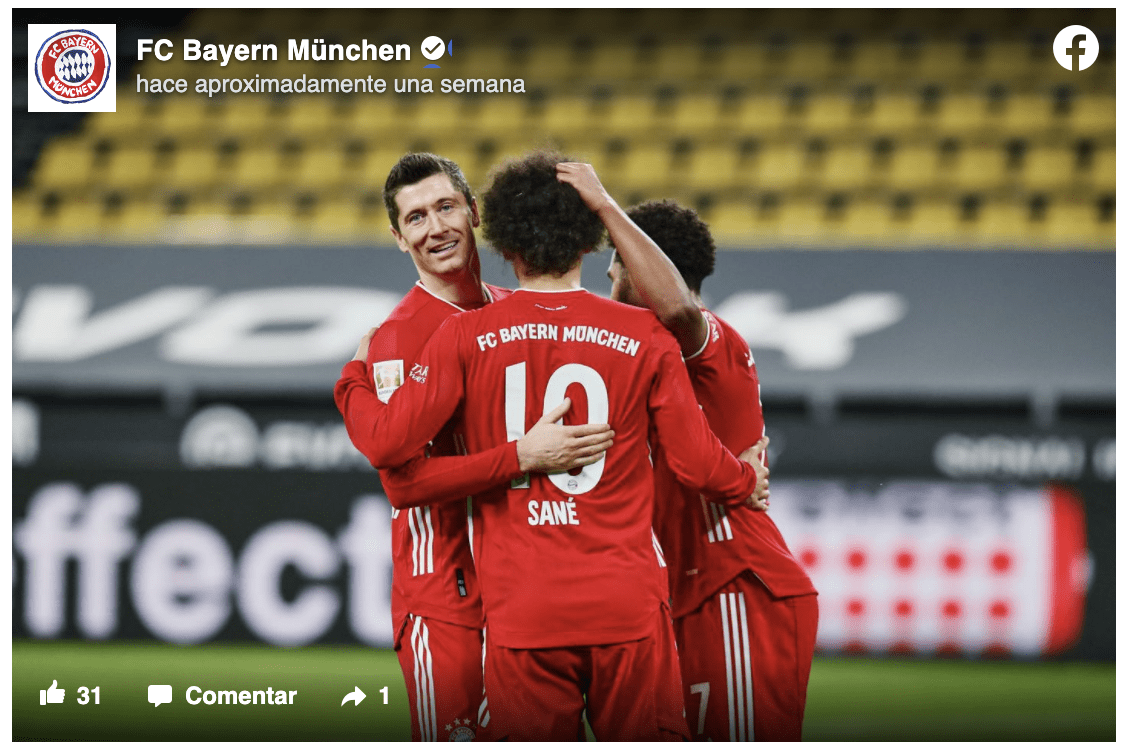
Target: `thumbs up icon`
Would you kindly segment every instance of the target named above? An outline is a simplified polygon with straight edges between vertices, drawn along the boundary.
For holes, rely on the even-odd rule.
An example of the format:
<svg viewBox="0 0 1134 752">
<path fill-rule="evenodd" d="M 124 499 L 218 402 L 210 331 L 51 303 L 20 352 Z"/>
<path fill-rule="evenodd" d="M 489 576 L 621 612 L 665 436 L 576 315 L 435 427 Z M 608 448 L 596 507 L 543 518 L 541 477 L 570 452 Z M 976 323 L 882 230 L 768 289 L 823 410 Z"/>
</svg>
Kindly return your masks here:
<svg viewBox="0 0 1134 752">
<path fill-rule="evenodd" d="M 53 680 L 52 684 L 47 690 L 40 690 L 39 699 L 41 705 L 50 704 L 60 704 L 64 702 L 65 690 L 57 687 L 57 680 Z"/>
</svg>

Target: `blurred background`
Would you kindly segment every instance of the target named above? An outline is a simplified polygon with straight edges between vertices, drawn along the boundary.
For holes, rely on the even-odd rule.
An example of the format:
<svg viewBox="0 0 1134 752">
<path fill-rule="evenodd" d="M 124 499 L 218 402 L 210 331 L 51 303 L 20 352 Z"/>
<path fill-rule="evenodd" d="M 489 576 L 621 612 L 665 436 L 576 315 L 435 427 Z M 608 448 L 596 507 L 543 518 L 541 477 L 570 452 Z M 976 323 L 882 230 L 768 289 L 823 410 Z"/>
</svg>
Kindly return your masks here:
<svg viewBox="0 0 1134 752">
<path fill-rule="evenodd" d="M 342 676 L 321 686 L 330 714 L 358 679 L 360 666 L 390 685 L 393 706 L 356 727 L 316 714 L 287 732 L 317 738 L 402 739 L 408 732 L 400 676 L 389 647 L 389 508 L 375 475 L 349 442 L 330 396 L 334 382 L 364 331 L 382 320 L 417 277 L 390 237 L 380 190 L 390 166 L 407 150 L 431 150 L 458 161 L 476 191 L 500 159 L 546 145 L 590 161 L 620 203 L 668 197 L 699 210 L 719 243 L 717 272 L 705 282 L 705 301 L 748 339 L 757 362 L 771 446 L 773 516 L 820 589 L 820 634 L 805 739 L 1113 739 L 1115 639 L 1115 276 L 1116 102 L 1114 10 L 720 10 L 215 10 L 13 12 L 13 668 L 15 737 L 162 739 L 166 730 L 121 724 L 157 667 L 208 665 L 215 675 Z M 28 23 L 117 23 L 116 113 L 27 113 Z M 104 716 L 48 716 L 33 692 L 88 665 L 122 681 Z M 196 95 L 196 79 L 244 79 L 385 78 L 385 94 Z M 407 62 L 287 61 L 288 39 L 410 45 Z M 183 62 L 181 39 L 210 44 L 277 44 L 278 62 Z M 178 738 L 293 738 L 216 707 L 209 728 L 185 719 Z M 1074 23 L 1094 31 L 1099 57 L 1087 71 L 1065 71 L 1052 54 L 1056 33 Z M 441 79 L 507 80 L 517 94 L 441 94 Z M 188 80 L 187 94 L 139 95 L 138 78 Z M 171 39 L 174 60 L 136 59 L 137 39 Z M 606 295 L 606 252 L 584 264 L 584 285 Z M 430 34 L 451 42 L 451 51 L 426 70 L 418 45 Z M 481 243 L 486 280 L 512 286 L 511 271 Z"/>
</svg>

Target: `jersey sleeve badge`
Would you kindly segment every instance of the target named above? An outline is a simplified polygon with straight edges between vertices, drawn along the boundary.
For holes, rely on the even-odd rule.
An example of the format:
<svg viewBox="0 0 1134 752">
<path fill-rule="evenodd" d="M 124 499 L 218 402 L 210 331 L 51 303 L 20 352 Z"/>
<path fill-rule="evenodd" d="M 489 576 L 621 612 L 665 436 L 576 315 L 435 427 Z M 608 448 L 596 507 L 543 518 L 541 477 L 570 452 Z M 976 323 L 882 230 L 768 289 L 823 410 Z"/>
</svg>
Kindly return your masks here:
<svg viewBox="0 0 1134 752">
<path fill-rule="evenodd" d="M 403 360 L 396 360 L 381 361 L 373 363 L 373 374 L 378 398 L 384 403 L 388 403 L 391 396 L 404 382 L 404 369 Z"/>
</svg>

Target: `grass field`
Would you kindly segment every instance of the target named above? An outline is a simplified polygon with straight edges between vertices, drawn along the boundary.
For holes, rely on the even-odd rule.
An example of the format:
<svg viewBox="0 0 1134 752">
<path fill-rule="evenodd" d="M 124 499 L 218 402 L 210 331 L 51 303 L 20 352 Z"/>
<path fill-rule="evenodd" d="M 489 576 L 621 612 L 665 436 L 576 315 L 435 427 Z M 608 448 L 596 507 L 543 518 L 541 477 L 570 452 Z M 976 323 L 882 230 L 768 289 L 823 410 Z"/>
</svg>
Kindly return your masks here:
<svg viewBox="0 0 1134 752">
<path fill-rule="evenodd" d="M 17 640 L 13 645 L 12 740 L 71 740 L 182 741 L 259 740 L 408 741 L 408 703 L 393 651 L 326 646 L 290 650 L 248 645 L 180 647 L 156 644 L 46 643 Z M 811 678 L 804 739 L 815 741 L 857 740 L 926 741 L 950 740 L 1115 741 L 1116 726 L 1116 664 L 977 663 L 973 662 L 817 658 Z M 204 690 L 297 690 L 293 705 L 188 705 L 185 690 L 194 685 Z M 173 702 L 156 708 L 146 702 L 149 684 L 172 684 Z M 39 705 L 39 690 L 48 688 L 54 679 L 66 692 L 64 704 Z M 78 687 L 99 688 L 99 703 L 78 704 Z M 367 696 L 360 705 L 340 703 L 357 685 Z M 388 704 L 383 703 L 382 687 L 388 687 Z"/>
</svg>

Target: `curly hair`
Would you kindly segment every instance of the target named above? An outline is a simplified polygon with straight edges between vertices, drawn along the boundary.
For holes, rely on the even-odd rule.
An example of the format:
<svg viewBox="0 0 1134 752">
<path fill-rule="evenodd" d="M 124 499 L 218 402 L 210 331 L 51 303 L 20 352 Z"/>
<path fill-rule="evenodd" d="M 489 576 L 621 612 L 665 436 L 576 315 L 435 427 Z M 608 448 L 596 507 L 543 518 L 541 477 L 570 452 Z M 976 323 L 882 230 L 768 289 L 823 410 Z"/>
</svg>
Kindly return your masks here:
<svg viewBox="0 0 1134 752">
<path fill-rule="evenodd" d="M 629 209 L 627 214 L 661 249 L 672 260 L 688 286 L 699 295 L 702 281 L 713 273 L 715 261 L 715 243 L 707 225 L 702 221 L 694 210 L 682 207 L 671 200 L 643 202 Z"/>
<path fill-rule="evenodd" d="M 605 232 L 603 222 L 585 204 L 575 188 L 557 179 L 556 165 L 569 159 L 552 152 L 538 151 L 517 160 L 505 161 L 493 174 L 489 187 L 482 194 L 482 215 L 485 239 L 507 260 L 521 259 L 532 273 L 560 276 L 569 271 L 579 260 L 582 255 L 599 247 Z"/>
<path fill-rule="evenodd" d="M 383 194 L 384 203 L 391 223 L 395 228 L 399 227 L 396 197 L 401 188 L 415 184 L 433 175 L 442 173 L 447 175 L 455 188 L 463 193 L 468 204 L 472 205 L 473 199 L 470 187 L 459 166 L 451 160 L 428 152 L 406 153 L 391 169 L 386 180 Z"/>
</svg>

